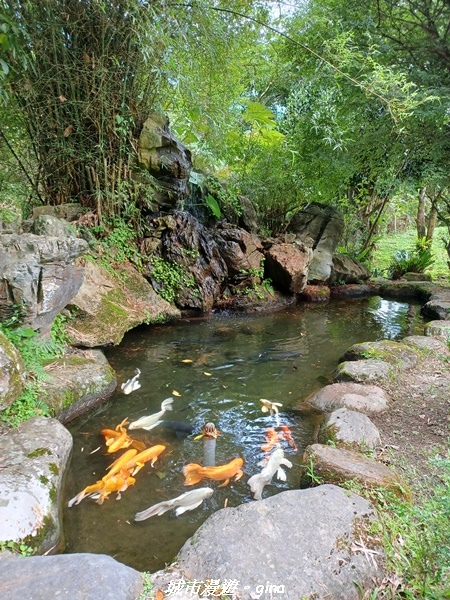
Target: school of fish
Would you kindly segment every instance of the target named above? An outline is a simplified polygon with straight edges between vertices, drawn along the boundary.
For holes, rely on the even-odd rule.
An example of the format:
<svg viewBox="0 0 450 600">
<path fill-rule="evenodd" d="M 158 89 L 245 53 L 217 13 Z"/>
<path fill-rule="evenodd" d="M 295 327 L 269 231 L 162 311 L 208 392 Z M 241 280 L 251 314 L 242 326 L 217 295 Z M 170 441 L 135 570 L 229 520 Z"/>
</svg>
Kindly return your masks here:
<svg viewBox="0 0 450 600">
<path fill-rule="evenodd" d="M 81 491 L 68 502 L 69 507 L 79 504 L 84 498 L 92 498 L 100 505 L 112 493 L 116 493 L 119 500 L 122 493 L 137 482 L 135 476 L 148 462 L 153 467 L 158 458 L 167 447 L 160 444 L 149 447 L 139 440 L 134 439 L 128 434 L 130 430 L 143 429 L 149 432 L 163 422 L 162 418 L 165 412 L 173 410 L 174 397 L 169 397 L 162 402 L 160 411 L 131 422 L 126 418 L 113 429 L 102 429 L 100 433 L 105 439 L 107 455 L 125 450 L 107 469 L 106 475 Z M 298 448 L 287 425 L 280 426 L 279 417 L 279 408 L 283 404 L 260 398 L 263 411 L 275 417 L 276 427 L 281 428 L 278 433 L 274 427 L 267 428 L 265 435 L 266 443 L 261 446 L 265 458 L 258 464 L 263 467 L 260 473 L 255 474 L 247 480 L 255 500 L 261 500 L 264 487 L 270 484 L 275 474 L 280 481 L 286 481 L 286 473 L 281 466 L 292 468 L 292 463 L 285 457 L 281 442 L 286 442 L 296 452 Z M 227 486 L 233 478 L 236 483 L 244 474 L 243 468 L 244 460 L 240 457 L 235 457 L 227 464 L 216 466 L 205 466 L 195 463 L 186 464 L 183 468 L 184 486 L 195 485 L 204 480 L 222 482 L 218 487 Z M 176 516 L 195 509 L 214 494 L 213 487 L 203 487 L 188 491 L 172 499 L 159 502 L 142 511 L 135 514 L 134 521 L 143 521 L 155 515 L 159 516 L 174 508 Z M 195 439 L 204 438 L 204 443 L 215 444 L 220 433 L 212 423 L 207 423 Z M 125 395 L 142 387 L 139 381 L 140 370 L 136 368 L 136 375 L 120 385 Z M 189 428 L 191 433 L 193 428 L 190 424 Z"/>
</svg>

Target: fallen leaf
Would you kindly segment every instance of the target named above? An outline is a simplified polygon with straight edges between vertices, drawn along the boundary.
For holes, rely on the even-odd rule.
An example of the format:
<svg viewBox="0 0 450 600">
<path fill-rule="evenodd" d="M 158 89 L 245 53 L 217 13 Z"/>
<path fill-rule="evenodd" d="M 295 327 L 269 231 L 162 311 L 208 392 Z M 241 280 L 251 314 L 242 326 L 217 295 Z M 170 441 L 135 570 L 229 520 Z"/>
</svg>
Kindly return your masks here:
<svg viewBox="0 0 450 600">
<path fill-rule="evenodd" d="M 155 593 L 155 600 L 163 600 L 164 598 L 164 594 L 162 590 L 161 589 L 157 589 Z"/>
<path fill-rule="evenodd" d="M 174 390 L 172 390 L 172 395 L 178 397 L 182 396 L 181 395 L 178 391 Z"/>
<path fill-rule="evenodd" d="M 69 125 L 64 131 L 64 137 L 67 137 L 72 133 L 73 129 L 73 125 Z"/>
<path fill-rule="evenodd" d="M 212 374 L 208 372 L 204 372 L 202 373 L 206 376 L 212 376 Z"/>
<path fill-rule="evenodd" d="M 180 362 L 185 363 L 191 363 L 194 361 L 191 359 L 184 359 Z"/>
<path fill-rule="evenodd" d="M 62 95 L 60 95 L 59 98 L 60 102 L 62 102 L 62 103 L 66 101 L 67 99 Z"/>
<path fill-rule="evenodd" d="M 89 453 L 92 454 L 93 454 L 99 450 L 100 450 L 101 446 L 98 447 L 94 450 Z"/>
</svg>

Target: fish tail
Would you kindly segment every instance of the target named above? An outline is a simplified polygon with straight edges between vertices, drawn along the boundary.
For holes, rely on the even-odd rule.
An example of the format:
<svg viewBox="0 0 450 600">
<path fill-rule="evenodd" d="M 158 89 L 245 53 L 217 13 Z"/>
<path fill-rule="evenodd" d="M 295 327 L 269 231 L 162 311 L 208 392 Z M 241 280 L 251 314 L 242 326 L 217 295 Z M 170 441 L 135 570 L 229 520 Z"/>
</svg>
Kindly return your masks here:
<svg viewBox="0 0 450 600">
<path fill-rule="evenodd" d="M 260 474 L 257 474 L 253 476 L 248 480 L 248 484 L 251 490 L 254 495 L 255 500 L 262 500 L 262 493 L 263 489 L 267 482 Z"/>
<path fill-rule="evenodd" d="M 200 464 L 190 463 L 184 467 L 183 472 L 185 476 L 185 481 L 184 485 L 193 485 L 201 481 L 205 476 L 203 472 L 203 468 Z"/>
<path fill-rule="evenodd" d="M 173 410 L 172 403 L 173 405 L 174 399 L 173 397 L 169 397 L 162 402 L 161 406 L 161 410 L 164 411 Z"/>
<path fill-rule="evenodd" d="M 171 501 L 163 501 L 154 505 L 143 511 L 136 513 L 134 519 L 136 521 L 142 521 L 156 515 L 161 515 L 171 509 L 172 503 Z"/>
</svg>

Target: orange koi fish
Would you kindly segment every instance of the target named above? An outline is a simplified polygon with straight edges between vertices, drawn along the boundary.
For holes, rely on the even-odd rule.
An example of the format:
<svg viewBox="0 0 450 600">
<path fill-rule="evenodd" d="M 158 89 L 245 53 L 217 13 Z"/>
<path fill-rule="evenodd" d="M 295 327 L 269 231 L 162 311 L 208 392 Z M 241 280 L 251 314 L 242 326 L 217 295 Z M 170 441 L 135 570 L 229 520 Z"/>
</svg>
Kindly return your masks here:
<svg viewBox="0 0 450 600">
<path fill-rule="evenodd" d="M 160 454 L 167 448 L 163 445 L 155 445 L 155 446 L 148 448 L 142 452 L 133 457 L 124 465 L 123 469 L 131 472 L 131 475 L 135 475 L 144 465 L 147 461 L 151 460 L 151 466 L 153 466 L 157 459 Z"/>
<path fill-rule="evenodd" d="M 242 466 L 244 462 L 242 458 L 236 458 L 225 465 L 213 467 L 204 467 L 199 464 L 191 463 L 184 466 L 183 473 L 185 476 L 185 481 L 184 485 L 193 485 L 205 479 L 211 479 L 217 481 L 226 480 L 218 487 L 223 487 L 227 485 L 232 477 L 235 477 L 234 481 L 238 481 L 243 475 Z"/>
<path fill-rule="evenodd" d="M 109 473 L 102 478 L 103 482 L 115 475 L 121 471 L 127 471 L 125 465 L 130 461 L 137 455 L 137 449 L 129 449 L 108 467 Z"/>
<path fill-rule="evenodd" d="M 275 446 L 279 444 L 279 436 L 275 430 L 274 428 L 268 428 L 266 432 L 266 441 L 267 443 L 261 446 L 261 448 L 265 453 L 269 453 L 274 447 Z"/>
<path fill-rule="evenodd" d="M 108 453 L 113 453 L 123 448 L 127 448 L 131 445 L 141 451 L 145 450 L 145 445 L 141 442 L 130 438 L 124 426 L 129 423 L 127 419 L 126 419 L 113 430 L 109 429 L 102 429 L 101 434 L 105 437 Z"/>
<path fill-rule="evenodd" d="M 295 452 L 297 452 L 298 448 L 293 438 L 292 437 L 291 432 L 288 426 L 284 425 L 282 427 L 281 425 L 282 432 L 278 435 L 283 439 L 284 439 L 288 442 L 291 447 L 293 447 Z"/>
<path fill-rule="evenodd" d="M 90 496 L 97 499 L 97 503 L 102 504 L 104 500 L 110 493 L 117 492 L 118 494 L 118 499 L 120 499 L 120 492 L 124 491 L 131 485 L 135 484 L 135 479 L 126 472 L 124 472 L 123 475 L 119 474 L 109 478 L 107 480 L 103 479 L 90 486 L 88 486 L 68 502 L 68 506 L 70 507 L 81 502 L 85 498 Z"/>
</svg>

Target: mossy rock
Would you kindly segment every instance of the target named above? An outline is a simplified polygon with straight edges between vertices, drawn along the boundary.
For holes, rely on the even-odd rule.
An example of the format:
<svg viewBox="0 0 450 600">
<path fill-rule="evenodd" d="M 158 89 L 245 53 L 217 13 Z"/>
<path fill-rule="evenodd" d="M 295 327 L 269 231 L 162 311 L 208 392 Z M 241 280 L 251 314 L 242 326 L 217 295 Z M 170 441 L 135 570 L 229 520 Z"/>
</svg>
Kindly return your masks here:
<svg viewBox="0 0 450 600">
<path fill-rule="evenodd" d="M 341 361 L 355 361 L 363 359 L 371 359 L 380 360 L 400 369 L 410 369 L 417 366 L 419 358 L 419 352 L 411 346 L 390 340 L 382 340 L 375 342 L 367 342 L 355 344 L 348 349 L 341 359 Z"/>
<path fill-rule="evenodd" d="M 25 369 L 23 361 L 19 352 L 4 334 L 0 331 L 0 411 L 5 410 L 21 395 L 25 376 Z"/>
</svg>

